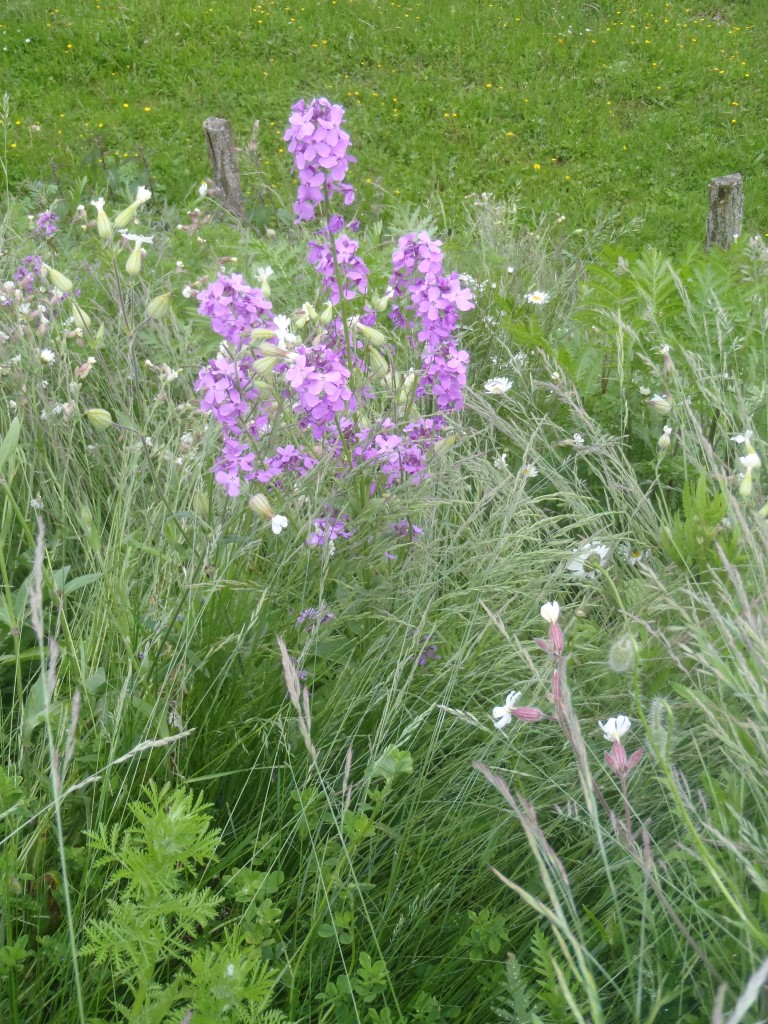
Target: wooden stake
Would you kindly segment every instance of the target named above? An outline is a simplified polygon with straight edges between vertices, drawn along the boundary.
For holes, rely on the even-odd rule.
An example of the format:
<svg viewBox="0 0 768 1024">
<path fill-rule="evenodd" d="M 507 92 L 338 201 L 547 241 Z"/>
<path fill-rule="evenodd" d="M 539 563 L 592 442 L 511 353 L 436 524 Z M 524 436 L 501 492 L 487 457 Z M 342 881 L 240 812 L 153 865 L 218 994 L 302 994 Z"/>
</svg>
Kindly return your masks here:
<svg viewBox="0 0 768 1024">
<path fill-rule="evenodd" d="M 221 190 L 223 205 L 236 217 L 242 221 L 244 214 L 244 200 L 241 185 L 239 168 L 231 125 L 227 120 L 217 117 L 208 117 L 203 124 L 215 187 Z"/>
<path fill-rule="evenodd" d="M 709 183 L 708 198 L 709 206 L 706 229 L 706 251 L 715 245 L 726 250 L 738 238 L 742 230 L 743 205 L 744 201 L 743 182 L 740 172 L 714 178 Z"/>
</svg>

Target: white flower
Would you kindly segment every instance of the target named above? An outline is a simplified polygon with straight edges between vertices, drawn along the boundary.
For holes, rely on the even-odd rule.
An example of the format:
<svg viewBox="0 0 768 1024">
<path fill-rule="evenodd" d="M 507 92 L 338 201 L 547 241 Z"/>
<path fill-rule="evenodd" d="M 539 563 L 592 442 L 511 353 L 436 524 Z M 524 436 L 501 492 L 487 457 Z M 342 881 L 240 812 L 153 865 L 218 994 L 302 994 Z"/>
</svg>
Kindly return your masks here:
<svg viewBox="0 0 768 1024">
<path fill-rule="evenodd" d="M 485 382 L 484 387 L 485 391 L 490 394 L 505 394 L 512 388 L 513 384 L 509 378 L 503 377 L 495 377 L 497 378 L 492 378 Z"/>
<path fill-rule="evenodd" d="M 96 209 L 97 213 L 101 212 L 103 209 L 105 201 L 103 197 L 99 197 L 98 199 L 91 201 L 90 205 Z"/>
<path fill-rule="evenodd" d="M 558 602 L 554 601 L 552 602 L 548 602 L 542 605 L 540 611 L 542 618 L 546 621 L 553 624 L 558 621 L 560 609 Z"/>
<path fill-rule="evenodd" d="M 182 290 L 182 296 L 185 298 L 190 298 L 196 295 L 195 290 L 189 285 L 185 285 Z"/>
<path fill-rule="evenodd" d="M 45 365 L 52 365 L 56 360 L 56 355 L 51 349 L 47 348 L 39 349 L 38 355 L 40 362 Z"/>
<path fill-rule="evenodd" d="M 289 317 L 284 315 L 276 315 L 273 320 L 278 347 L 286 350 L 287 344 L 297 341 L 297 336 L 290 331 L 291 321 Z"/>
<path fill-rule="evenodd" d="M 506 697 L 504 705 L 494 707 L 492 711 L 495 727 L 498 729 L 503 729 L 512 722 L 514 716 L 511 713 L 515 706 L 521 695 L 519 691 L 511 691 Z"/>
<path fill-rule="evenodd" d="M 525 299 L 529 304 L 540 305 L 546 304 L 550 299 L 550 295 L 545 292 L 536 290 L 525 295 Z"/>
<path fill-rule="evenodd" d="M 658 445 L 659 449 L 664 450 L 670 446 L 671 440 L 672 428 L 668 425 L 663 426 L 663 432 L 658 441 Z"/>
<path fill-rule="evenodd" d="M 198 194 L 201 198 L 206 196 L 208 191 L 208 185 L 206 181 L 203 181 L 200 185 L 198 189 Z"/>
<path fill-rule="evenodd" d="M 604 738 L 609 743 L 620 742 L 624 735 L 628 732 L 631 727 L 631 720 L 626 716 L 620 715 L 616 717 L 608 719 L 605 723 L 598 722 L 599 727 L 603 730 Z"/>
<path fill-rule="evenodd" d="M 127 241 L 133 242 L 136 245 L 141 246 L 147 244 L 152 244 L 153 240 L 153 236 L 144 236 L 129 232 L 125 230 L 121 230 L 120 233 L 123 238 Z"/>
<path fill-rule="evenodd" d="M 538 476 L 539 472 L 537 468 L 534 464 L 529 463 L 522 466 L 520 470 L 520 476 L 523 478 L 532 478 Z"/>
<path fill-rule="evenodd" d="M 278 535 L 289 525 L 288 520 L 284 515 L 274 515 L 271 520 L 271 527 L 273 534 Z"/>
<path fill-rule="evenodd" d="M 647 404 L 656 411 L 666 415 L 671 411 L 672 405 L 670 401 L 662 395 L 654 394 L 651 398 L 647 400 Z"/>
<path fill-rule="evenodd" d="M 273 268 L 269 265 L 265 267 L 258 267 L 256 270 L 256 274 L 259 280 L 259 283 L 262 284 L 266 282 L 274 273 Z"/>
<path fill-rule="evenodd" d="M 507 273 L 512 274 L 516 271 L 515 270 L 514 266 L 508 266 L 507 269 Z"/>
<path fill-rule="evenodd" d="M 666 358 L 669 354 L 671 349 L 669 345 L 666 344 L 661 346 L 659 350 L 661 355 Z"/>
<path fill-rule="evenodd" d="M 148 201 L 152 198 L 152 192 L 148 189 L 143 186 L 138 186 L 135 202 L 138 204 L 142 204 Z"/>
<path fill-rule="evenodd" d="M 30 500 L 30 504 L 31 508 L 35 511 L 41 511 L 44 509 L 44 505 L 40 495 L 38 495 Z"/>
<path fill-rule="evenodd" d="M 618 547 L 623 558 L 632 565 L 636 565 L 640 564 L 648 559 L 650 555 L 650 551 L 641 549 L 635 546 L 631 546 L 627 543 L 623 543 Z"/>
<path fill-rule="evenodd" d="M 755 452 L 749 452 L 746 456 L 741 456 L 739 460 L 747 473 L 760 468 L 761 462 L 759 455 Z"/>
<path fill-rule="evenodd" d="M 574 557 L 569 560 L 566 567 L 579 579 L 593 579 L 596 575 L 598 570 L 607 566 L 610 558 L 610 549 L 609 545 L 593 542 L 586 542 L 578 548 L 573 550 Z"/>
<path fill-rule="evenodd" d="M 499 469 L 507 469 L 507 454 L 506 452 L 495 458 L 494 457 L 493 464 L 494 468 Z"/>
<path fill-rule="evenodd" d="M 575 432 L 572 437 L 572 443 L 577 446 L 581 446 L 585 444 L 583 436 L 579 433 Z"/>
<path fill-rule="evenodd" d="M 640 394 L 644 397 L 650 396 L 651 392 L 650 388 L 644 386 L 640 386 L 638 390 Z"/>
<path fill-rule="evenodd" d="M 730 438 L 734 442 L 748 445 L 751 443 L 751 439 L 754 435 L 753 431 L 748 430 L 743 433 L 740 433 Z"/>
</svg>

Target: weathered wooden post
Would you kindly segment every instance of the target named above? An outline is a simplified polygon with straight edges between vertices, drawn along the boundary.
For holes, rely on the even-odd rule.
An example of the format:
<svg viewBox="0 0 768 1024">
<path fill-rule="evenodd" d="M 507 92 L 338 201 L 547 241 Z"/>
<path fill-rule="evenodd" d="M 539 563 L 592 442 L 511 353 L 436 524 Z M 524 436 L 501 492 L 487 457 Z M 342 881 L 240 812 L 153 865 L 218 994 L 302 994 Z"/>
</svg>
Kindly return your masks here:
<svg viewBox="0 0 768 1024">
<path fill-rule="evenodd" d="M 713 245 L 727 250 L 741 233 L 744 197 L 742 176 L 739 172 L 727 175 L 714 178 L 709 182 L 708 197 L 709 206 L 706 229 L 706 248 L 707 252 Z"/>
<path fill-rule="evenodd" d="M 217 117 L 208 117 L 203 124 L 215 186 L 221 191 L 223 204 L 237 219 L 244 219 L 244 203 L 239 168 L 231 125 L 227 120 Z"/>
</svg>

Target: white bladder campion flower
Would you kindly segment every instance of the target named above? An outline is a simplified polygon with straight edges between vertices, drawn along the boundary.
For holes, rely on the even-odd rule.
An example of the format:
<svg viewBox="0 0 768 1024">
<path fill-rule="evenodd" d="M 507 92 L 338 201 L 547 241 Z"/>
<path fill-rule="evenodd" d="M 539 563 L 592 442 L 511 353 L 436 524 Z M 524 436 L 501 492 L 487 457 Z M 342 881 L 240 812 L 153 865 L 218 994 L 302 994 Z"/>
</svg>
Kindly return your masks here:
<svg viewBox="0 0 768 1024">
<path fill-rule="evenodd" d="M 559 620 L 560 607 L 558 601 L 553 601 L 551 602 L 547 602 L 541 606 L 540 613 L 543 619 L 547 622 L 551 623 L 555 623 Z"/>
<path fill-rule="evenodd" d="M 747 429 L 746 431 L 731 437 L 732 442 L 743 444 L 747 447 L 748 452 L 752 448 L 751 444 L 751 440 L 754 435 L 753 431 Z"/>
<path fill-rule="evenodd" d="M 152 244 L 153 240 L 153 236 L 144 236 L 132 233 L 122 230 L 121 235 L 125 240 L 134 243 L 133 249 L 126 262 L 126 271 L 129 275 L 134 276 L 139 275 L 141 268 L 142 254 L 142 246 L 146 244 Z"/>
<path fill-rule="evenodd" d="M 511 723 L 514 717 L 512 713 L 522 693 L 513 690 L 507 696 L 503 705 L 494 707 L 492 711 L 492 715 L 496 729 L 502 729 Z"/>
<path fill-rule="evenodd" d="M 492 378 L 485 382 L 484 387 L 485 391 L 490 394 L 506 394 L 513 386 L 511 379 L 504 377 L 495 377 L 497 378 Z"/>
<path fill-rule="evenodd" d="M 626 715 L 620 715 L 616 717 L 608 719 L 605 723 L 598 722 L 599 727 L 603 732 L 604 738 L 607 742 L 616 743 L 620 742 L 621 740 L 631 728 L 631 721 Z"/>
<path fill-rule="evenodd" d="M 287 517 L 280 515 L 273 515 L 271 522 L 271 527 L 273 534 L 278 535 L 282 532 L 282 530 L 288 527 L 289 523 Z"/>
<path fill-rule="evenodd" d="M 543 305 L 550 301 L 550 294 L 539 290 L 534 291 L 526 294 L 525 297 L 526 301 L 530 304 L 537 305 Z"/>
<path fill-rule="evenodd" d="M 672 405 L 671 401 L 667 398 L 659 394 L 655 394 L 647 400 L 648 406 L 656 411 L 666 415 L 671 411 Z"/>
<path fill-rule="evenodd" d="M 598 570 L 604 568 L 610 560 L 611 549 L 608 545 L 595 542 L 587 542 L 572 550 L 574 557 L 567 562 L 567 569 L 573 573 L 576 578 L 583 579 L 593 579 L 597 574 Z"/>
<path fill-rule="evenodd" d="M 670 446 L 671 442 L 672 427 L 668 425 L 664 425 L 662 434 L 658 439 L 658 448 L 663 451 Z"/>
<path fill-rule="evenodd" d="M 283 515 L 279 515 L 275 513 L 267 497 L 262 493 L 258 493 L 251 496 L 248 503 L 250 508 L 254 513 L 262 516 L 269 521 L 273 534 L 278 535 L 289 526 L 289 520 Z"/>
<path fill-rule="evenodd" d="M 741 482 L 739 488 L 739 494 L 743 497 L 747 497 L 751 494 L 753 482 L 752 477 L 753 472 L 759 469 L 761 465 L 761 461 L 759 456 L 752 448 L 745 456 L 741 456 L 739 460 L 745 471 L 741 478 Z"/>
</svg>

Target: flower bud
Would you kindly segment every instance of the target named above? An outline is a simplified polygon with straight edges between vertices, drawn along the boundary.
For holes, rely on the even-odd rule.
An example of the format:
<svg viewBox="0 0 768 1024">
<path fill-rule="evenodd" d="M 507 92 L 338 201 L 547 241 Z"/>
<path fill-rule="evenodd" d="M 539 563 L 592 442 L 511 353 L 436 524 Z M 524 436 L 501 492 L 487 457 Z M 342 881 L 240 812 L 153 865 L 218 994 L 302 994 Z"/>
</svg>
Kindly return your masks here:
<svg viewBox="0 0 768 1024">
<path fill-rule="evenodd" d="M 663 428 L 663 432 L 658 441 L 658 446 L 660 450 L 664 451 L 670 446 L 672 429 L 670 426 L 666 425 Z"/>
<path fill-rule="evenodd" d="M 108 239 L 112 234 L 113 228 L 108 216 L 104 210 L 104 199 L 100 198 L 90 203 L 97 210 L 97 229 L 99 236 L 103 239 Z"/>
<path fill-rule="evenodd" d="M 210 507 L 207 495 L 204 491 L 196 491 L 192 499 L 192 504 L 193 510 L 201 519 L 207 519 L 210 512 Z"/>
<path fill-rule="evenodd" d="M 635 642 L 631 634 L 628 632 L 623 634 L 613 642 L 608 653 L 608 665 L 611 670 L 620 674 L 630 673 L 634 670 L 636 662 L 636 647 Z"/>
<path fill-rule="evenodd" d="M 377 375 L 382 376 L 387 374 L 389 370 L 389 365 L 379 351 L 372 347 L 367 353 L 367 360 L 373 372 Z"/>
<path fill-rule="evenodd" d="M 270 356 L 266 356 L 255 361 L 251 369 L 253 374 L 259 377 L 265 378 L 273 374 L 275 368 L 279 363 L 283 361 L 280 357 Z M 256 385 L 258 388 L 258 383 L 254 382 Z"/>
<path fill-rule="evenodd" d="M 387 289 L 382 296 L 374 299 L 372 303 L 373 309 L 377 312 L 384 312 L 388 307 L 390 301 L 393 297 L 394 293 L 392 289 Z"/>
<path fill-rule="evenodd" d="M 333 306 L 329 301 L 317 318 L 322 326 L 327 326 L 333 318 Z"/>
<path fill-rule="evenodd" d="M 271 342 L 266 341 L 257 346 L 257 351 L 263 356 L 273 358 L 278 361 L 292 360 L 296 357 L 279 346 Z"/>
<path fill-rule="evenodd" d="M 386 336 L 379 329 L 358 322 L 357 327 L 361 334 L 369 340 L 373 345 L 382 346 L 386 341 Z"/>
<path fill-rule="evenodd" d="M 672 405 L 671 401 L 667 398 L 658 394 L 654 394 L 647 402 L 648 406 L 658 412 L 666 415 L 671 411 Z"/>
<path fill-rule="evenodd" d="M 142 260 L 141 247 L 141 242 L 136 242 L 133 249 L 126 262 L 126 272 L 133 277 L 140 273 Z"/>
<path fill-rule="evenodd" d="M 258 493 L 251 496 L 248 503 L 250 509 L 255 513 L 270 519 L 275 514 L 266 496 L 262 493 Z"/>
<path fill-rule="evenodd" d="M 304 328 L 309 321 L 314 321 L 318 319 L 318 314 L 314 306 L 310 302 L 306 302 L 302 305 L 300 313 L 294 315 L 294 322 L 298 328 Z"/>
<path fill-rule="evenodd" d="M 77 327 L 83 330 L 89 330 L 91 323 L 91 317 L 80 307 L 78 303 L 73 300 L 72 303 L 72 318 L 76 326 Z"/>
<path fill-rule="evenodd" d="M 112 425 L 113 421 L 111 414 L 106 410 L 102 408 L 93 408 L 85 411 L 84 415 L 92 425 L 100 429 L 106 429 Z"/>
<path fill-rule="evenodd" d="M 400 390 L 398 396 L 398 401 L 402 406 L 406 406 L 413 400 L 416 384 L 416 376 L 414 371 L 410 370 L 405 376 Z"/>
<path fill-rule="evenodd" d="M 47 264 L 43 263 L 42 266 L 53 286 L 63 292 L 71 292 L 74 286 L 70 279 Z"/>
<path fill-rule="evenodd" d="M 138 206 L 136 203 L 132 203 L 119 213 L 114 220 L 114 227 L 119 230 L 127 227 L 133 222 Z"/>
<path fill-rule="evenodd" d="M 146 316 L 150 319 L 160 319 L 166 316 L 170 312 L 172 293 L 168 292 L 159 295 L 152 299 L 148 304 L 146 310 Z"/>
</svg>

